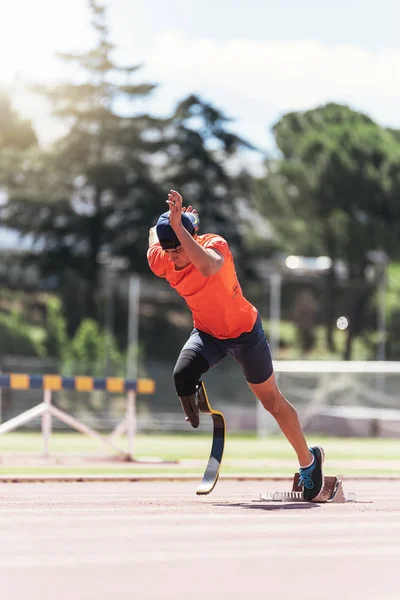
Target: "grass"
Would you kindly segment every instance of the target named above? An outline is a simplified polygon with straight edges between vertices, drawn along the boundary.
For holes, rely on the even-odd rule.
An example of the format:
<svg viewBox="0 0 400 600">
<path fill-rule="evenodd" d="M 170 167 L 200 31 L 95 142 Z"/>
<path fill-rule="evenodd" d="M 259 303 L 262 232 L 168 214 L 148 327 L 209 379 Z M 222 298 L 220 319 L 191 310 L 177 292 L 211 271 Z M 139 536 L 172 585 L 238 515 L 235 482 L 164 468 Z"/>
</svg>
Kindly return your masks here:
<svg viewBox="0 0 400 600">
<path fill-rule="evenodd" d="M 59 474 L 70 475 L 89 474 L 96 475 L 163 474 L 167 475 L 186 474 L 200 475 L 203 471 L 210 451 L 211 439 L 209 434 L 198 433 L 183 435 L 160 434 L 136 435 L 134 455 L 137 460 L 142 460 L 145 464 L 109 462 L 93 465 L 93 461 L 81 462 L 81 457 L 104 457 L 109 459 L 111 454 L 97 442 L 77 433 L 69 432 L 54 432 L 51 438 L 50 453 L 52 457 L 69 456 L 68 463 L 55 465 L 53 460 L 47 467 L 40 458 L 43 451 L 41 434 L 18 432 L 0 436 L 0 475 L 28 475 Z M 380 475 L 393 476 L 400 475 L 400 439 L 386 439 L 341 438 L 308 436 L 309 444 L 322 444 L 327 454 L 326 474 L 360 475 L 371 476 Z M 231 435 L 227 439 L 221 474 L 291 476 L 296 468 L 296 460 L 293 450 L 282 436 L 273 436 L 263 439 L 248 435 Z M 24 459 L 19 458 L 16 464 L 10 464 L 6 457 L 26 455 L 28 466 L 21 465 Z M 126 437 L 118 441 L 126 450 Z M 150 461 L 157 459 L 171 464 L 158 464 Z M 78 459 L 74 465 L 74 456 Z M 1 456 L 4 460 L 1 466 Z"/>
</svg>

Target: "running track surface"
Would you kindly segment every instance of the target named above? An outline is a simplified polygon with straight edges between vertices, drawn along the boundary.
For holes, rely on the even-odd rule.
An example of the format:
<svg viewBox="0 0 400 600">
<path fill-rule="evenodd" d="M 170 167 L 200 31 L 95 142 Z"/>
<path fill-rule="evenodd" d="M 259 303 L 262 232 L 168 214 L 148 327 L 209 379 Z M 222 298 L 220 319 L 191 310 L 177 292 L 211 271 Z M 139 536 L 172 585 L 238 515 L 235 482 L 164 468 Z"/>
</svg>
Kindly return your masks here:
<svg viewBox="0 0 400 600">
<path fill-rule="evenodd" d="M 345 491 L 357 493 L 357 503 L 323 505 L 300 503 L 257 503 L 261 492 L 290 490 L 290 482 L 235 482 L 222 480 L 208 497 L 195 496 L 195 482 L 77 483 L 0 483 L 0 596 L 2 600 L 75 600 L 153 599 L 196 600 L 268 598 L 272 600 L 300 599 L 315 600 L 383 600 L 400 598 L 400 481 L 345 481 Z"/>
</svg>

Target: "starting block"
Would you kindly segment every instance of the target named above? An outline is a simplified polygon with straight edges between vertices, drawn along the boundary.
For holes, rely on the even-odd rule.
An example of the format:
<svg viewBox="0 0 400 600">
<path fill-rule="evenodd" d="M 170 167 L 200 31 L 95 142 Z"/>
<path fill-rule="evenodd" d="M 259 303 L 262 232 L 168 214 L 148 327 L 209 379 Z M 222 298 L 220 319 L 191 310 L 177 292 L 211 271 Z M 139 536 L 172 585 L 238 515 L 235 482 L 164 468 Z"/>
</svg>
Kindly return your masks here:
<svg viewBox="0 0 400 600">
<path fill-rule="evenodd" d="M 324 486 L 320 493 L 312 502 L 317 503 L 335 503 L 356 502 L 356 495 L 353 493 L 349 493 L 345 494 L 343 488 L 343 484 L 341 480 L 334 476 L 324 476 Z M 292 491 L 284 492 L 272 492 L 260 494 L 260 501 L 273 502 L 304 502 L 303 491 L 299 491 L 299 483 L 300 477 L 299 473 L 295 473 L 292 487 Z"/>
</svg>

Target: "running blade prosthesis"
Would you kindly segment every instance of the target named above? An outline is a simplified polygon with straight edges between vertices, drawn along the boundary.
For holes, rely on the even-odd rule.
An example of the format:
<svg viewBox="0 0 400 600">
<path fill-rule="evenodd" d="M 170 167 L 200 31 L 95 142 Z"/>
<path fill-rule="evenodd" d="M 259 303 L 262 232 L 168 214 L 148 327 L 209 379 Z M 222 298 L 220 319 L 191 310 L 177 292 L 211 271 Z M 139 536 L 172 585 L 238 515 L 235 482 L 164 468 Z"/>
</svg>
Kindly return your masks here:
<svg viewBox="0 0 400 600">
<path fill-rule="evenodd" d="M 335 503 L 356 502 L 356 495 L 353 493 L 344 493 L 342 481 L 334 476 L 324 476 L 324 486 L 320 493 L 312 502 L 317 503 Z M 299 486 L 300 474 L 296 473 L 293 480 L 292 491 L 274 492 L 269 492 L 260 494 L 260 501 L 269 502 L 305 502 L 303 492 Z"/>
<path fill-rule="evenodd" d="M 226 431 L 225 419 L 222 413 L 213 409 L 209 402 L 205 388 L 204 383 L 200 382 L 197 392 L 198 394 L 198 407 L 200 412 L 211 415 L 213 422 L 213 436 L 211 452 L 210 456 L 202 481 L 195 492 L 199 495 L 205 495 L 210 493 L 214 488 L 218 480 L 221 463 L 223 455 L 225 441 Z"/>
</svg>

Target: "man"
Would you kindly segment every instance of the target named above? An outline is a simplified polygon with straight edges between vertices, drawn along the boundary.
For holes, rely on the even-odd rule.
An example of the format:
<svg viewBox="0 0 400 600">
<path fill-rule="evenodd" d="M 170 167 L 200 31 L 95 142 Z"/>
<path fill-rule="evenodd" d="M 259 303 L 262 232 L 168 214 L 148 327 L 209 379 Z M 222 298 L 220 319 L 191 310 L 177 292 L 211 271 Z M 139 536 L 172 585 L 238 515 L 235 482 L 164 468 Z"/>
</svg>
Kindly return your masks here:
<svg viewBox="0 0 400 600">
<path fill-rule="evenodd" d="M 183 208 L 181 195 L 172 189 L 168 195 L 169 211 L 159 217 L 156 227 L 150 228 L 149 237 L 148 261 L 151 269 L 157 276 L 164 278 L 185 300 L 192 313 L 194 328 L 179 356 L 173 372 L 176 390 L 187 419 L 195 429 L 199 424 L 199 414 L 196 397 L 196 387 L 202 375 L 222 361 L 228 355 L 232 355 L 241 367 L 248 386 L 264 407 L 277 421 L 281 430 L 296 452 L 299 463 L 300 483 L 304 488 L 304 498 L 309 501 L 317 497 L 323 486 L 322 464 L 324 460 L 324 452 L 318 445 L 308 449 L 296 411 L 278 389 L 273 371 L 271 355 L 257 309 L 244 297 L 237 278 L 233 258 L 227 242 L 220 236 L 213 234 L 197 235 L 199 220 L 196 210 L 191 207 Z"/>
</svg>

